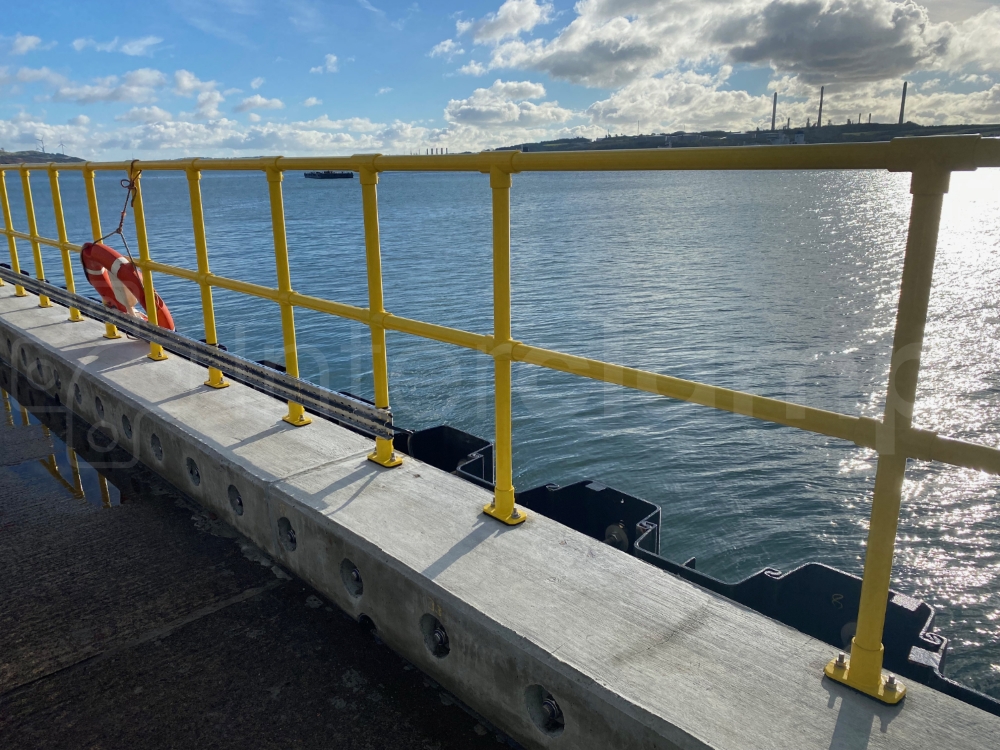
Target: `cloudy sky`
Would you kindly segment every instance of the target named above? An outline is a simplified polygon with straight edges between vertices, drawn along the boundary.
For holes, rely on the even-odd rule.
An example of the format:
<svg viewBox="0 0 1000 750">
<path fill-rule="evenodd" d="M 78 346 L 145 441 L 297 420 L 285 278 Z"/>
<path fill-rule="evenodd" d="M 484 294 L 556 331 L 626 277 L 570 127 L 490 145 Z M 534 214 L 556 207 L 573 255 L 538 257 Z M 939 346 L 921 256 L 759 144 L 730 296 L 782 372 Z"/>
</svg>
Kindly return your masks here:
<svg viewBox="0 0 1000 750">
<path fill-rule="evenodd" d="M 896 121 L 902 80 L 909 81 L 907 118 L 920 123 L 997 122 L 1000 112 L 1000 0 L 518 0 L 167 0 L 151 3 L 46 0 L 10 1 L 0 31 L 0 148 L 30 150 L 42 138 L 47 149 L 93 158 L 207 155 L 405 153 L 440 146 L 456 151 L 568 136 L 711 129 L 745 130 L 770 122 L 770 94 L 779 92 L 779 117 L 799 125 L 816 116 L 819 86 L 826 85 L 824 117 L 839 122 L 871 113 L 875 121 Z"/>
</svg>

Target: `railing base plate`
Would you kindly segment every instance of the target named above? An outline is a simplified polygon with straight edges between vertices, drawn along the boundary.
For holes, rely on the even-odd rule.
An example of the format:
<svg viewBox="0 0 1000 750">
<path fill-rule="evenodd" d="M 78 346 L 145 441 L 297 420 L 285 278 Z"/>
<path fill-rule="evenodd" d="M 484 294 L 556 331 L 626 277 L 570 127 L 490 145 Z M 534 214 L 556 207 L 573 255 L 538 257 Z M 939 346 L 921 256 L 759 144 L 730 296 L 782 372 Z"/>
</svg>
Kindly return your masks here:
<svg viewBox="0 0 1000 750">
<path fill-rule="evenodd" d="M 378 455 L 378 451 L 375 451 L 367 455 L 368 460 L 387 468 L 397 467 L 403 463 L 403 458 L 399 455 L 393 452 L 388 459 L 381 459 Z"/>
<path fill-rule="evenodd" d="M 527 515 L 523 509 L 519 509 L 515 506 L 509 515 L 505 515 L 497 509 L 496 504 L 490 504 L 483 507 L 483 512 L 507 525 L 513 526 L 525 522 Z"/>
<path fill-rule="evenodd" d="M 854 684 L 849 677 L 849 661 L 841 664 L 835 659 L 829 662 L 824 670 L 825 675 L 831 679 L 846 685 L 885 704 L 894 705 L 899 703 L 906 696 L 906 688 L 904 684 L 894 680 L 894 688 L 887 688 L 888 676 L 884 673 L 882 674 L 877 688 Z"/>
</svg>

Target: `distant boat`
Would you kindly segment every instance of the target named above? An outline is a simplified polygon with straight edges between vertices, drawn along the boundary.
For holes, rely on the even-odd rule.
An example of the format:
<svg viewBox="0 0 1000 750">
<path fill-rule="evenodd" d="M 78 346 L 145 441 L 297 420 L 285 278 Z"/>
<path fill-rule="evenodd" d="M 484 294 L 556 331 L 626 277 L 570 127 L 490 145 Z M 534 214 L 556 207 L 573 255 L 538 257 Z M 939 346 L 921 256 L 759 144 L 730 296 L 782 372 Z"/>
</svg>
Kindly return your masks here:
<svg viewBox="0 0 1000 750">
<path fill-rule="evenodd" d="M 321 179 L 353 179 L 355 174 L 351 171 L 321 171 L 305 172 L 304 175 L 306 178 Z"/>
</svg>

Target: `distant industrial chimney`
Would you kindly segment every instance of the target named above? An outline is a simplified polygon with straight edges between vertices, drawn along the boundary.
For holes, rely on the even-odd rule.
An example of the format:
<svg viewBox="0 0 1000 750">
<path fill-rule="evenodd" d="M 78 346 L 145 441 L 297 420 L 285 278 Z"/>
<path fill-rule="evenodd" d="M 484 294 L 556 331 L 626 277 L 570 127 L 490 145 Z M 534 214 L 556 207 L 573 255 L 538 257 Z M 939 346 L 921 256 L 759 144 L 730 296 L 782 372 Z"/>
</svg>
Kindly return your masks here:
<svg viewBox="0 0 1000 750">
<path fill-rule="evenodd" d="M 817 122 L 817 127 L 822 127 L 822 118 L 823 102 L 824 92 L 825 86 L 821 86 L 821 93 L 820 97 L 819 110 Z"/>
<path fill-rule="evenodd" d="M 776 91 L 773 97 L 772 118 L 771 131 L 775 131 L 776 127 L 776 112 L 777 100 L 778 96 Z"/>
<path fill-rule="evenodd" d="M 907 83 L 908 82 L 904 81 L 899 119 L 899 125 L 903 125 L 904 123 L 905 101 L 906 99 Z"/>
</svg>

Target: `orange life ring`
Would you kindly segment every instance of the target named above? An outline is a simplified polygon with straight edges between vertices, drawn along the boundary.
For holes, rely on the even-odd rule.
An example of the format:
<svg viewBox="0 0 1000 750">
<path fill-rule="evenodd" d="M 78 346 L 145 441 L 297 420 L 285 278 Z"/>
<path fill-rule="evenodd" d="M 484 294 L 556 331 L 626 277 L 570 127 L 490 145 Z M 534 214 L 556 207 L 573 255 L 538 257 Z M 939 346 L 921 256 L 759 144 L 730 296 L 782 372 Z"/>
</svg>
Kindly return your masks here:
<svg viewBox="0 0 1000 750">
<path fill-rule="evenodd" d="M 146 297 L 140 273 L 127 257 L 122 255 L 112 248 L 100 243 L 86 243 L 82 246 L 81 257 L 87 278 L 100 295 L 105 305 L 131 315 L 143 316 L 135 311 L 134 306 L 138 303 L 146 309 Z M 156 319 L 159 326 L 169 330 L 175 330 L 175 325 L 169 310 L 159 295 L 155 293 Z"/>
</svg>

